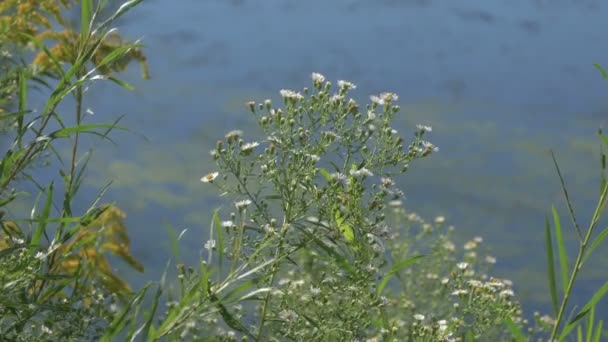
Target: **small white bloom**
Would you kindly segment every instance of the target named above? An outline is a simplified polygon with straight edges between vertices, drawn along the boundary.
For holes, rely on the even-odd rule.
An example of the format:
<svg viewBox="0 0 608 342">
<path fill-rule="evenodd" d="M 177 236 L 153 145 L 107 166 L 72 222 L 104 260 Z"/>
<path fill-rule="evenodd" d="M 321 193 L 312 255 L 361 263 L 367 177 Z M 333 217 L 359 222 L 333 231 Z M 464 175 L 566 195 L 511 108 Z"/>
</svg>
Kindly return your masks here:
<svg viewBox="0 0 608 342">
<path fill-rule="evenodd" d="M 342 80 L 339 80 L 337 83 L 339 87 L 339 88 L 348 90 L 355 89 L 356 89 L 356 85 L 350 82 Z"/>
<path fill-rule="evenodd" d="M 371 95 L 370 98 L 371 102 L 378 105 L 384 105 L 384 100 L 381 98 L 375 95 Z"/>
<path fill-rule="evenodd" d="M 227 133 L 226 132 L 225 138 L 228 140 L 235 140 L 239 138 L 243 135 L 243 131 L 239 130 L 232 130 Z"/>
<path fill-rule="evenodd" d="M 244 200 L 235 202 L 235 207 L 239 210 L 243 209 L 250 205 L 252 203 L 251 200 L 248 199 Z"/>
<path fill-rule="evenodd" d="M 456 265 L 460 270 L 464 270 L 468 268 L 469 264 L 466 262 L 461 262 Z"/>
<path fill-rule="evenodd" d="M 370 110 L 369 111 L 368 109 L 367 114 L 369 120 L 374 120 L 376 117 L 376 113 Z"/>
<path fill-rule="evenodd" d="M 285 321 L 289 322 L 293 322 L 297 320 L 299 316 L 298 315 L 295 311 L 285 309 L 279 313 L 279 318 L 280 318 Z"/>
<path fill-rule="evenodd" d="M 41 260 L 43 260 L 48 256 L 44 253 L 39 251 L 39 252 L 36 253 L 35 258 Z"/>
<path fill-rule="evenodd" d="M 430 132 L 432 131 L 432 127 L 431 126 L 427 126 L 419 124 L 416 125 L 416 126 L 418 130 L 425 132 Z"/>
<path fill-rule="evenodd" d="M 313 161 L 316 162 L 320 161 L 320 157 L 318 155 L 314 154 L 307 154 L 305 155 Z"/>
<path fill-rule="evenodd" d="M 477 244 L 478 242 L 478 244 L 483 242 L 483 238 L 479 236 L 475 237 L 474 236 L 473 242 L 474 240 Z"/>
<path fill-rule="evenodd" d="M 492 256 L 486 256 L 485 259 L 486 263 L 491 264 L 495 264 L 496 262 L 496 258 Z"/>
<path fill-rule="evenodd" d="M 303 99 L 303 96 L 299 93 L 292 90 L 289 90 L 283 89 L 281 90 L 280 91 L 280 95 L 284 98 L 286 99 L 301 100 Z"/>
<path fill-rule="evenodd" d="M 332 103 L 336 103 L 340 101 L 344 100 L 344 96 L 343 95 L 335 94 L 331 96 L 329 100 L 331 104 Z"/>
<path fill-rule="evenodd" d="M 205 243 L 204 248 L 206 249 L 210 251 L 210 250 L 215 249 L 216 245 L 216 241 L 214 240 L 209 240 Z"/>
<path fill-rule="evenodd" d="M 393 101 L 397 101 L 399 97 L 398 96 L 397 94 L 389 92 L 385 92 L 381 94 L 380 93 L 380 98 L 382 99 L 384 103 Z"/>
<path fill-rule="evenodd" d="M 325 82 L 325 76 L 319 73 L 313 72 L 312 75 L 312 79 L 314 83 L 321 83 Z"/>
<path fill-rule="evenodd" d="M 233 221 L 229 220 L 225 221 L 224 220 L 221 224 L 223 228 L 224 227 L 226 228 L 234 226 L 234 225 Z"/>
<path fill-rule="evenodd" d="M 347 176 L 341 173 L 337 172 L 332 174 L 332 178 L 337 181 L 337 183 L 342 185 L 345 186 L 349 184 L 350 182 L 350 181 Z"/>
<path fill-rule="evenodd" d="M 362 168 L 358 170 L 350 170 L 350 175 L 353 176 L 357 177 L 366 176 L 373 176 L 373 173 L 369 170 L 365 168 Z"/>
<path fill-rule="evenodd" d="M 413 318 L 414 316 L 414 320 L 415 319 L 419 321 L 423 321 L 425 318 L 425 316 L 421 314 L 414 314 Z"/>
<path fill-rule="evenodd" d="M 49 334 L 49 335 L 53 333 L 52 330 L 47 327 L 43 324 L 41 327 L 42 332 L 45 334 Z"/>
<path fill-rule="evenodd" d="M 318 296 L 321 292 L 321 290 L 322 289 L 318 288 L 311 286 L 310 291 L 312 296 L 314 297 Z"/>
<path fill-rule="evenodd" d="M 476 248 L 477 247 L 477 243 L 474 241 L 468 241 L 468 242 L 464 244 L 464 249 L 467 250 L 471 250 Z"/>
<path fill-rule="evenodd" d="M 255 147 L 259 146 L 259 143 L 257 142 L 252 142 L 250 143 L 246 143 L 241 146 L 241 152 L 246 153 L 252 152 Z"/>
<path fill-rule="evenodd" d="M 509 289 L 504 289 L 506 290 L 501 291 L 499 295 L 502 297 L 510 297 L 514 296 L 514 292 L 513 291 Z"/>
<path fill-rule="evenodd" d="M 435 219 L 435 223 L 438 224 L 443 224 L 445 221 L 446 220 L 444 216 L 437 216 Z"/>
<path fill-rule="evenodd" d="M 451 293 L 451 295 L 456 296 L 464 295 L 468 294 L 468 291 L 467 290 L 459 289 L 460 290 L 456 290 Z"/>
<path fill-rule="evenodd" d="M 220 172 L 212 172 L 199 179 L 204 183 L 211 183 L 218 177 L 219 173 Z"/>
<path fill-rule="evenodd" d="M 388 202 L 388 205 L 392 207 L 398 207 L 402 206 L 402 201 L 400 200 L 393 200 Z"/>
</svg>

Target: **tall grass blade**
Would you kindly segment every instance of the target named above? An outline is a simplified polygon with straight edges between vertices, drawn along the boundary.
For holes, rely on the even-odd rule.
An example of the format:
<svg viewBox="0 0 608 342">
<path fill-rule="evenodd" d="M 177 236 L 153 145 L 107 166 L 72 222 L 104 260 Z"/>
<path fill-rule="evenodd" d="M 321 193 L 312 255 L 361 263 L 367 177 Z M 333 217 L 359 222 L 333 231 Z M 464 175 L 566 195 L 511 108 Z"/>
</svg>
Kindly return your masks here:
<svg viewBox="0 0 608 342">
<path fill-rule="evenodd" d="M 568 261 L 561 226 L 561 224 L 558 213 L 554 207 L 552 207 L 552 214 L 554 223 L 556 242 L 559 260 L 561 280 L 562 280 L 562 289 L 565 293 L 568 284 L 569 277 L 568 279 L 569 270 Z"/>
<path fill-rule="evenodd" d="M 545 216 L 545 239 L 547 258 L 547 263 L 548 279 L 552 305 L 553 309 L 554 315 L 557 315 L 558 309 L 558 302 L 556 282 L 554 254 L 553 249 L 553 242 L 551 234 L 551 229 L 548 217 Z"/>
<path fill-rule="evenodd" d="M 89 36 L 91 22 L 92 12 L 92 0 L 81 0 L 81 23 L 80 38 L 82 39 L 81 43 L 83 47 Z"/>
<path fill-rule="evenodd" d="M 580 242 L 583 240 L 583 235 L 581 231 L 580 226 L 577 222 L 575 212 L 566 187 L 565 182 L 554 153 L 551 151 L 552 160 L 553 160 L 556 171 L 560 180 L 561 187 L 567 206 L 568 206 L 570 218 L 574 226 Z"/>
<path fill-rule="evenodd" d="M 593 308 L 604 296 L 608 290 L 608 281 L 603 284 L 587 303 L 579 312 L 579 313 L 573 317 L 565 328 L 560 336 L 560 339 L 568 335 L 573 328 L 576 327 L 577 323 L 589 313 Z"/>
<path fill-rule="evenodd" d="M 586 342 L 591 342 L 593 332 L 595 317 L 595 307 L 592 307 L 590 313 L 587 317 Z"/>
<path fill-rule="evenodd" d="M 603 320 L 600 320 L 598 323 L 596 330 L 593 337 L 593 342 L 600 342 L 601 336 L 602 338 L 603 326 Z"/>
</svg>

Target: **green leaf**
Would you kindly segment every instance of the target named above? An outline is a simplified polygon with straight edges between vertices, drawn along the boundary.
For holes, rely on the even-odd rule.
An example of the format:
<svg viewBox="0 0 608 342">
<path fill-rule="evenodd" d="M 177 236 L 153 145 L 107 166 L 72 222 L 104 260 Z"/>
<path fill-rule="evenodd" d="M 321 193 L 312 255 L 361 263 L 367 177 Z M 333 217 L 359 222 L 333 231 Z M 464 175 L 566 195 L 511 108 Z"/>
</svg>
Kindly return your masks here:
<svg viewBox="0 0 608 342">
<path fill-rule="evenodd" d="M 593 241 L 590 246 L 586 253 L 586 254 L 583 260 L 583 263 L 588 259 L 591 254 L 600 244 L 608 235 L 608 226 L 601 231 Z"/>
<path fill-rule="evenodd" d="M 165 222 L 165 226 L 171 242 L 171 245 L 172 253 L 176 260 L 178 263 L 180 259 L 179 254 L 179 244 L 173 228 L 170 224 L 166 223 Z"/>
<path fill-rule="evenodd" d="M 342 215 L 340 209 L 336 208 L 334 211 L 334 215 L 337 226 L 340 231 L 343 235 L 346 241 L 350 243 L 354 241 L 355 237 L 354 231 L 353 229 L 349 224 L 345 223 L 345 219 Z"/>
<path fill-rule="evenodd" d="M 45 231 L 50 213 L 52 204 L 53 188 L 53 182 L 51 182 L 46 193 L 47 195 L 43 209 L 41 215 L 39 216 L 40 222 L 36 230 L 33 235 L 31 242 L 31 246 L 38 246 L 40 242 L 42 236 Z M 33 254 L 35 252 L 35 248 L 32 248 L 30 254 Z"/>
<path fill-rule="evenodd" d="M 603 320 L 600 320 L 598 323 L 595 333 L 593 337 L 593 342 L 600 342 L 600 341 L 602 334 L 603 324 Z"/>
<path fill-rule="evenodd" d="M 600 64 L 594 63 L 593 66 L 600 71 L 601 74 L 604 79 L 608 79 L 608 73 L 606 71 Z"/>
<path fill-rule="evenodd" d="M 548 279 L 551 299 L 554 315 L 557 315 L 558 309 L 558 302 L 556 284 L 555 267 L 552 237 L 551 236 L 551 229 L 549 221 L 547 217 L 545 217 L 545 238 L 547 257 L 547 261 Z"/>
<path fill-rule="evenodd" d="M 556 240 L 561 274 L 562 286 L 562 290 L 566 291 L 569 279 L 568 278 L 569 271 L 568 270 L 568 263 L 566 251 L 559 216 L 555 208 L 553 206 L 552 209 L 553 219 L 554 223 Z"/>
<path fill-rule="evenodd" d="M 223 261 L 224 249 L 225 248 L 224 244 L 224 240 L 221 219 L 220 221 L 218 209 L 215 209 L 213 213 L 213 218 L 212 229 L 215 228 L 215 232 L 217 233 L 218 251 L 218 265 L 219 266 L 221 271 L 221 266 Z"/>
<path fill-rule="evenodd" d="M 579 312 L 568 324 L 564 329 L 560 337 L 560 341 L 564 337 L 568 335 L 573 328 L 577 326 L 577 322 L 586 316 L 597 303 L 601 300 L 608 290 L 608 281 L 603 284 L 587 303 Z"/>
<path fill-rule="evenodd" d="M 378 286 L 377 290 L 377 294 L 380 295 L 392 277 L 396 274 L 402 269 L 408 266 L 413 264 L 423 257 L 425 255 L 418 255 L 406 259 L 392 265 L 391 269 L 387 273 L 382 280 Z"/>
<path fill-rule="evenodd" d="M 325 169 L 324 168 L 320 168 L 318 169 L 322 176 L 329 182 L 333 179 L 332 175 Z"/>
<path fill-rule="evenodd" d="M 65 138 L 69 137 L 73 134 L 78 133 L 87 133 L 97 135 L 103 138 L 106 138 L 106 135 L 93 131 L 92 130 L 100 128 L 111 129 L 117 129 L 126 130 L 123 128 L 117 126 L 113 124 L 88 124 L 86 125 L 79 125 L 67 127 L 57 130 L 51 133 L 48 137 L 52 139 Z"/>
<path fill-rule="evenodd" d="M 525 342 L 526 338 L 520 327 L 516 325 L 510 317 L 508 317 L 504 321 L 512 335 L 512 336 L 516 342 Z"/>
<path fill-rule="evenodd" d="M 81 0 L 81 27 L 80 36 L 82 41 L 84 47 L 84 42 L 88 39 L 90 30 L 92 11 L 92 0 Z"/>
<path fill-rule="evenodd" d="M 102 342 L 110 342 L 115 341 L 118 335 L 122 330 L 129 320 L 127 316 L 131 309 L 135 307 L 140 305 L 148 289 L 153 283 L 149 282 L 135 295 L 131 299 L 129 302 L 123 309 L 114 319 L 106 329 L 105 333 L 101 339 Z"/>
</svg>

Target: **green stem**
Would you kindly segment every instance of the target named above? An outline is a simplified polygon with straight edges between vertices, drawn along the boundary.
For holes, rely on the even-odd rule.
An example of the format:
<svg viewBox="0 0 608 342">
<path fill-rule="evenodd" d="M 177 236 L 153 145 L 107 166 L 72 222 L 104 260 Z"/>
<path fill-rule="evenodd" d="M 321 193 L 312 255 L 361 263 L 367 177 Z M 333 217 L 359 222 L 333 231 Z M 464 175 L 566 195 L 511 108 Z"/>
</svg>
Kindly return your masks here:
<svg viewBox="0 0 608 342">
<path fill-rule="evenodd" d="M 550 341 L 554 341 L 556 337 L 571 294 L 574 284 L 583 262 L 585 251 L 593 232 L 595 226 L 598 220 L 608 192 L 608 183 L 603 189 L 599 200 L 593 215 L 592 220 L 588 229 L 585 237 L 580 246 L 576 261 L 566 289 L 565 290 L 564 296 L 551 334 Z"/>
</svg>

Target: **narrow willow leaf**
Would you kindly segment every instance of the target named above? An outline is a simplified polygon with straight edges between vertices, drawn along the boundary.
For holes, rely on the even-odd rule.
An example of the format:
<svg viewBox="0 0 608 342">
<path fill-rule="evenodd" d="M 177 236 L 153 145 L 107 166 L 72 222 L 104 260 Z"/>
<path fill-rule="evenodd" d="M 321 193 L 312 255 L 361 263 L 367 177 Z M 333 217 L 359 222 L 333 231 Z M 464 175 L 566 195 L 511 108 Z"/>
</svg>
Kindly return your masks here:
<svg viewBox="0 0 608 342">
<path fill-rule="evenodd" d="M 576 327 L 578 322 L 586 316 L 597 303 L 601 300 L 608 290 L 608 281 L 603 284 L 603 285 L 592 297 L 587 303 L 579 312 L 575 317 L 571 319 L 567 326 L 565 327 L 560 336 L 560 340 L 571 332 L 572 329 Z"/>
<path fill-rule="evenodd" d="M 402 269 L 408 266 L 413 264 L 421 259 L 425 255 L 417 255 L 406 259 L 392 265 L 391 269 L 387 273 L 382 280 L 378 286 L 377 290 L 377 294 L 380 295 L 392 277 Z"/>
<path fill-rule="evenodd" d="M 213 213 L 212 229 L 216 228 L 215 229 L 216 234 L 217 232 L 218 250 L 218 266 L 221 272 L 221 267 L 223 262 L 224 248 L 225 248 L 224 241 L 222 225 L 221 221 L 219 217 L 219 213 L 218 209 L 215 209 Z"/>
<path fill-rule="evenodd" d="M 606 71 L 600 64 L 594 63 L 593 66 L 600 71 L 601 74 L 604 79 L 608 79 L 608 73 Z"/>
<path fill-rule="evenodd" d="M 179 252 L 179 243 L 177 239 L 173 228 L 170 224 L 166 223 L 165 222 L 165 227 L 169 236 L 171 244 L 171 248 L 173 256 L 175 257 L 176 261 L 180 261 Z"/>
<path fill-rule="evenodd" d="M 558 303 L 556 283 L 554 254 L 553 249 L 553 243 L 551 233 L 551 229 L 549 221 L 547 217 L 545 217 L 545 240 L 547 256 L 547 266 L 549 287 L 550 291 L 551 299 L 553 310 L 554 315 L 557 315 L 558 309 Z"/>
<path fill-rule="evenodd" d="M 149 282 L 135 295 L 131 299 L 128 304 L 124 307 L 120 314 L 117 315 L 107 328 L 104 335 L 101 339 L 102 342 L 111 342 L 115 340 L 124 327 L 128 322 L 128 315 L 131 309 L 135 307 L 140 305 L 148 289 L 153 283 Z"/>
<path fill-rule="evenodd" d="M 53 181 L 49 186 L 47 191 L 47 195 L 42 212 L 40 218 L 40 222 L 36 230 L 33 235 L 31 242 L 31 246 L 38 246 L 40 242 L 42 236 L 45 231 L 47 224 L 47 220 L 50 216 L 51 206 L 52 206 L 53 186 Z M 34 253 L 35 249 L 36 248 L 32 248 L 30 253 Z"/>
<path fill-rule="evenodd" d="M 320 168 L 318 169 L 322 176 L 329 182 L 333 179 L 333 178 L 329 172 L 325 169 L 324 168 Z"/>
<path fill-rule="evenodd" d="M 552 207 L 552 212 L 554 224 L 557 247 L 559 260 L 560 269 L 562 284 L 562 291 L 566 291 L 568 283 L 568 273 L 569 275 L 568 266 L 568 262 L 561 226 L 561 224 L 558 213 L 554 207 Z"/>
<path fill-rule="evenodd" d="M 512 320 L 511 318 L 506 318 L 504 322 L 507 326 L 512 335 L 512 336 L 516 342 L 525 342 L 526 338 L 520 327 L 515 324 Z"/>
</svg>

